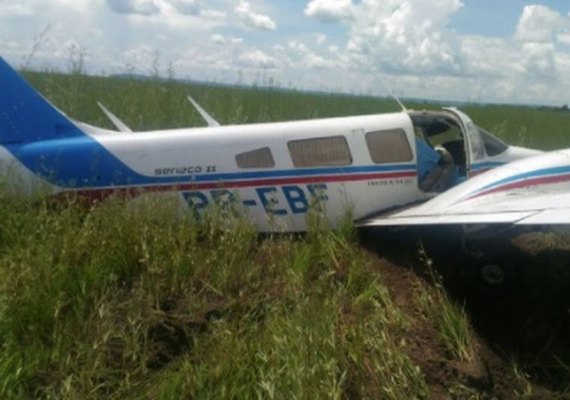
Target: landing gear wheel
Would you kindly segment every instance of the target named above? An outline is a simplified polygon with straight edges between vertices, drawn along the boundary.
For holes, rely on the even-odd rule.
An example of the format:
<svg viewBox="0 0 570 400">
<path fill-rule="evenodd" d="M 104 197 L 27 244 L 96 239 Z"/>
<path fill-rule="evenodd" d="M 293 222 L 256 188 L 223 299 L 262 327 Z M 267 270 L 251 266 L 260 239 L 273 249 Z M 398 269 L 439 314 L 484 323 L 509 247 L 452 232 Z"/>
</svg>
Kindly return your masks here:
<svg viewBox="0 0 570 400">
<path fill-rule="evenodd" d="M 499 286 L 505 282 L 506 276 L 504 269 L 500 265 L 496 264 L 486 264 L 481 267 L 480 270 L 481 279 L 487 284 L 493 286 Z"/>
<path fill-rule="evenodd" d="M 491 299 L 495 299 L 508 294 L 516 285 L 518 278 L 518 271 L 512 263 L 504 257 L 498 257 L 483 255 L 478 257 L 472 257 L 466 266 L 469 284 L 476 294 L 482 297 Z"/>
</svg>

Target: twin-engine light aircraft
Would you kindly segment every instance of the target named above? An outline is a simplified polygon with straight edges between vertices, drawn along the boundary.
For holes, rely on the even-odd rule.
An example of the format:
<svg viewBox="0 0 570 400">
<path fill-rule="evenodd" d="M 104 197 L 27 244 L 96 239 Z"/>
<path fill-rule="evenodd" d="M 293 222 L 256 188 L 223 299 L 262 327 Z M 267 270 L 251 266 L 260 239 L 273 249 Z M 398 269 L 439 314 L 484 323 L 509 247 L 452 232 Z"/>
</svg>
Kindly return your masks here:
<svg viewBox="0 0 570 400">
<path fill-rule="evenodd" d="M 261 231 L 302 231 L 306 229 L 306 215 L 312 204 L 318 203 L 333 227 L 349 211 L 356 221 L 366 221 L 365 225 L 410 223 L 486 223 L 511 221 L 518 210 L 503 210 L 494 218 L 494 211 L 485 208 L 481 217 L 477 216 L 478 204 L 492 205 L 488 198 L 539 185 L 549 188 L 564 181 L 560 173 L 568 163 L 562 153 L 551 154 L 499 169 L 493 174 L 485 174 L 473 182 L 468 179 L 489 169 L 538 154 L 538 151 L 508 145 L 474 124 L 464 113 L 452 108 L 436 112 L 405 111 L 396 113 L 302 121 L 221 126 L 195 102 L 190 99 L 208 123 L 208 127 L 142 132 L 133 132 L 101 104 L 103 110 L 117 127 L 119 131 L 110 131 L 71 120 L 53 106 L 25 82 L 4 60 L 0 59 L 0 162 L 3 179 L 22 193 L 41 191 L 55 197 L 70 193 L 97 200 L 115 193 L 135 197 L 151 192 L 178 196 L 181 206 L 201 212 L 213 204 L 237 204 Z M 385 211 L 428 200 L 433 197 L 437 198 L 421 207 L 380 219 L 365 220 Z M 469 203 L 470 218 L 460 220 L 454 215 L 448 219 L 446 213 Z M 450 187 L 455 189 L 441 197 Z M 560 179 L 550 179 L 553 173 Z"/>
<path fill-rule="evenodd" d="M 147 194 L 175 197 L 182 207 L 200 213 L 214 204 L 236 206 L 262 231 L 304 231 L 307 227 L 307 212 L 317 203 L 332 227 L 349 213 L 359 226 L 459 225 L 472 227 L 570 224 L 570 149 L 547 153 L 509 145 L 473 123 L 469 117 L 453 107 L 438 111 L 404 111 L 395 113 L 300 121 L 222 126 L 193 100 L 189 99 L 207 123 L 208 127 L 141 132 L 134 132 L 100 103 L 102 109 L 118 130 L 112 131 L 73 121 L 53 106 L 22 79 L 4 60 L 0 58 L 0 178 L 12 189 L 26 194 L 40 193 L 57 197 L 71 194 L 95 200 L 114 194 L 135 198 Z"/>
</svg>

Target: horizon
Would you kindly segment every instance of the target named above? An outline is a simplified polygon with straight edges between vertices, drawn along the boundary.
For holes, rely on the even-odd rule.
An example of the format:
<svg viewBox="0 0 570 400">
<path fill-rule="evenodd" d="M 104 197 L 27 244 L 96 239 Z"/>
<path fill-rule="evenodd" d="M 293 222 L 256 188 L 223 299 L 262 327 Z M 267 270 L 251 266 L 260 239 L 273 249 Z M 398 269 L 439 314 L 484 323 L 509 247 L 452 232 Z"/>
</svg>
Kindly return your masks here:
<svg viewBox="0 0 570 400">
<path fill-rule="evenodd" d="M 132 78 L 136 80 L 147 81 L 154 81 L 178 84 L 186 84 L 190 85 L 220 87 L 229 89 L 234 88 L 249 90 L 258 90 L 282 92 L 290 92 L 311 95 L 336 96 L 362 98 L 369 98 L 379 100 L 394 101 L 396 108 L 401 108 L 395 99 L 394 95 L 388 93 L 382 94 L 370 94 L 354 92 L 337 92 L 324 89 L 316 89 L 297 87 L 291 87 L 273 86 L 266 84 L 254 82 L 250 83 L 246 83 L 198 80 L 178 77 L 169 77 L 165 75 L 157 75 L 141 73 L 132 73 L 128 71 L 110 74 L 90 73 L 87 71 L 77 71 L 53 69 L 46 70 L 31 68 L 23 70 L 19 68 L 18 73 L 50 74 L 71 75 L 75 73 L 89 77 L 127 79 Z M 534 104 L 527 103 L 487 102 L 464 101 L 449 99 L 438 99 L 415 97 L 399 97 L 395 97 L 402 102 L 409 102 L 413 104 L 428 104 L 442 106 L 479 106 L 483 107 L 487 106 L 524 107 L 536 109 L 550 109 L 556 111 L 569 111 L 567 103 L 560 105 L 551 105 L 538 103 Z"/>
</svg>

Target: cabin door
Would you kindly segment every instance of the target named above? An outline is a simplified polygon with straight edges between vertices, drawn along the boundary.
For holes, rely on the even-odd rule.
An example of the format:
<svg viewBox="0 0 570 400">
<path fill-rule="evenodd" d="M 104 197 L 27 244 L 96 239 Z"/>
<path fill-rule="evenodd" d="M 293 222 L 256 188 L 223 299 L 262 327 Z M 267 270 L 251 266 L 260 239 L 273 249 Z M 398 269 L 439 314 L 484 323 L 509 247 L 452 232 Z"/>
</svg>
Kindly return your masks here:
<svg viewBox="0 0 570 400">
<path fill-rule="evenodd" d="M 464 140 L 465 154 L 466 158 L 465 163 L 465 171 L 467 179 L 473 175 L 473 170 L 472 166 L 477 163 L 479 163 L 484 160 L 486 156 L 484 148 L 484 144 L 482 140 L 477 127 L 467 115 L 455 108 L 447 108 L 445 109 L 451 112 L 460 120 L 462 127 Z"/>
</svg>

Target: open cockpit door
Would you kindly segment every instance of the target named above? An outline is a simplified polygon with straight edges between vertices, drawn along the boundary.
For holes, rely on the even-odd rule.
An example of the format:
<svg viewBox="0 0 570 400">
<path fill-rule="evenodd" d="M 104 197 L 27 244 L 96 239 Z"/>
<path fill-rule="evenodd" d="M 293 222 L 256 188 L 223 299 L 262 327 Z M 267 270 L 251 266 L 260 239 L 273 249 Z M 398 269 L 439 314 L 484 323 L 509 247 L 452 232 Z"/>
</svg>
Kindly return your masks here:
<svg viewBox="0 0 570 400">
<path fill-rule="evenodd" d="M 464 113 L 455 108 L 446 108 L 442 111 L 409 111 L 408 114 L 412 121 L 416 137 L 416 144 L 419 188 L 424 192 L 433 193 L 440 193 L 466 180 L 487 170 L 519 159 L 538 154 L 539 151 L 508 145 L 501 140 L 477 125 Z"/>
<path fill-rule="evenodd" d="M 485 163 L 486 155 L 483 141 L 480 134 L 479 129 L 467 115 L 455 108 L 445 108 L 445 110 L 456 116 L 460 123 L 463 132 L 465 157 L 465 174 L 466 178 L 471 177 L 479 168 L 477 167 Z M 505 145 L 505 151 L 508 146 Z"/>
<path fill-rule="evenodd" d="M 465 145 L 465 134 L 460 120 L 453 114 L 447 111 L 413 111 L 409 113 L 413 124 L 416 137 L 416 144 L 419 188 L 425 192 L 436 193 L 444 191 L 467 178 L 467 151 Z"/>
</svg>

